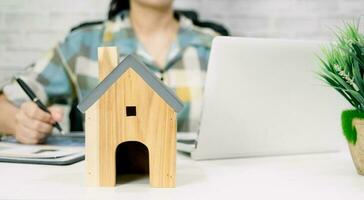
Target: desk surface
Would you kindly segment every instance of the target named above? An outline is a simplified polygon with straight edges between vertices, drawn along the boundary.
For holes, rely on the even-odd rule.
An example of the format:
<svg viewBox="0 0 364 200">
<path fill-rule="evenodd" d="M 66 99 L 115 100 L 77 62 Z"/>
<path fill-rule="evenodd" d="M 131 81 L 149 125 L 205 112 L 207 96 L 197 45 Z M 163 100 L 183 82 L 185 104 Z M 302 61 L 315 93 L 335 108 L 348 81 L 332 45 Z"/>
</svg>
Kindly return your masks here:
<svg viewBox="0 0 364 200">
<path fill-rule="evenodd" d="M 185 155 L 179 154 L 177 158 L 177 187 L 173 189 L 163 189 L 149 188 L 147 176 L 136 179 L 132 177 L 113 188 L 84 187 L 84 162 L 68 166 L 50 166 L 0 163 L 0 199 L 112 199 L 154 199 L 158 200 L 167 199 L 238 199 L 257 199 L 328 199 L 333 200 L 340 199 L 364 199 L 364 177 L 357 175 L 348 152 L 338 153 L 269 157 L 221 160 L 211 161 L 194 161 Z"/>
</svg>

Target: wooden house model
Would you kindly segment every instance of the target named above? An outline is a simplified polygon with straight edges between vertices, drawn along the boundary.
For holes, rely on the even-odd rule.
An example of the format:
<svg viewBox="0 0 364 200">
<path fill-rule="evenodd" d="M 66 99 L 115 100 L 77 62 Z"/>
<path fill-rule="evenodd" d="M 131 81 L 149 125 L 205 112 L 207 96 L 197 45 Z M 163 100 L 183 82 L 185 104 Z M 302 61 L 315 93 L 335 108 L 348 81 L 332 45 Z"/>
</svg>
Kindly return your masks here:
<svg viewBox="0 0 364 200">
<path fill-rule="evenodd" d="M 86 156 L 86 181 L 87 185 L 96 186 L 115 186 L 116 182 L 116 149 L 120 144 L 131 141 L 135 141 L 144 144 L 148 150 L 149 160 L 149 178 L 151 187 L 175 187 L 176 163 L 176 113 L 182 109 L 183 105 L 176 95 L 155 76 L 144 64 L 140 62 L 133 56 L 129 55 L 119 63 L 117 49 L 114 47 L 104 47 L 98 49 L 99 69 L 99 77 L 101 82 L 89 95 L 81 101 L 77 108 L 85 114 Z"/>
</svg>

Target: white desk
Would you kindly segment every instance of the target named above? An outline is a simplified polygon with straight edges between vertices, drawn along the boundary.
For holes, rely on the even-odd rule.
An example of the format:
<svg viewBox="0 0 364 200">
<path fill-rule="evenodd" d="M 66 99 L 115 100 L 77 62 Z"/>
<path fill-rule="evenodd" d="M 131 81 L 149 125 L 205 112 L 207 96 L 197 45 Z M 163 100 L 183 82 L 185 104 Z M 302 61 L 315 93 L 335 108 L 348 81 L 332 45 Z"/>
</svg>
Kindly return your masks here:
<svg viewBox="0 0 364 200">
<path fill-rule="evenodd" d="M 68 166 L 50 166 L 0 163 L 0 199 L 95 199 L 99 200 L 110 199 L 126 200 L 133 199 L 154 199 L 158 200 L 169 199 L 209 199 L 244 199 L 248 200 L 257 199 L 287 199 L 291 200 L 304 199 L 337 200 L 348 199 L 353 200 L 364 199 L 364 177 L 357 175 L 348 152 L 339 153 L 255 158 L 237 159 L 195 162 L 183 155 L 178 155 L 177 166 L 177 187 L 173 189 L 154 189 L 147 186 L 148 178 L 144 178 L 119 185 L 114 188 L 84 187 L 84 162 Z"/>
</svg>

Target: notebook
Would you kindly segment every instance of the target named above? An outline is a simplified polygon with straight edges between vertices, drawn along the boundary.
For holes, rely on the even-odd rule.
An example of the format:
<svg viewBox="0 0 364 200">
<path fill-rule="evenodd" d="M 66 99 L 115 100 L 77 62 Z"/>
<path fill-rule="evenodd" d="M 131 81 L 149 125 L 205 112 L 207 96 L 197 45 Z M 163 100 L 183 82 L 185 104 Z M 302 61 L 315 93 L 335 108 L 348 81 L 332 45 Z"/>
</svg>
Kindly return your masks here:
<svg viewBox="0 0 364 200">
<path fill-rule="evenodd" d="M 17 143 L 14 137 L 7 137 L 3 139 L 0 143 L 0 162 L 21 163 L 35 164 L 58 165 L 67 165 L 75 163 L 79 161 L 84 160 L 84 133 L 71 133 L 64 136 L 60 135 L 53 135 L 48 138 L 45 144 L 37 145 L 29 145 L 21 144 Z"/>
</svg>

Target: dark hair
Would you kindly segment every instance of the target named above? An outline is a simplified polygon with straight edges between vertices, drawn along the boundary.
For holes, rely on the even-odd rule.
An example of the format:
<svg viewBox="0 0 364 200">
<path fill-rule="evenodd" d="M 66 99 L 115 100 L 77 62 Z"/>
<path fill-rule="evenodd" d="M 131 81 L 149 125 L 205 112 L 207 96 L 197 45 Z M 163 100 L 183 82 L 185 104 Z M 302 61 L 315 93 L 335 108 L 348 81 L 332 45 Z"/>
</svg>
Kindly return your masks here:
<svg viewBox="0 0 364 200">
<path fill-rule="evenodd" d="M 116 15 L 122 11 L 131 9 L 130 8 L 130 4 L 129 0 L 111 0 L 109 7 L 108 16 L 108 18 L 109 20 L 115 17 Z"/>
<path fill-rule="evenodd" d="M 205 21 L 200 21 L 198 15 L 195 11 L 191 10 L 176 10 L 175 13 L 175 18 L 176 16 L 178 19 L 178 15 L 183 15 L 188 18 L 191 19 L 194 25 L 202 27 L 206 27 L 210 28 L 224 36 L 225 36 L 229 35 L 229 31 L 224 27 L 220 25 L 213 22 Z M 108 20 L 112 19 L 118 14 L 123 11 L 131 9 L 130 8 L 130 0 L 111 0 L 108 13 Z"/>
</svg>

